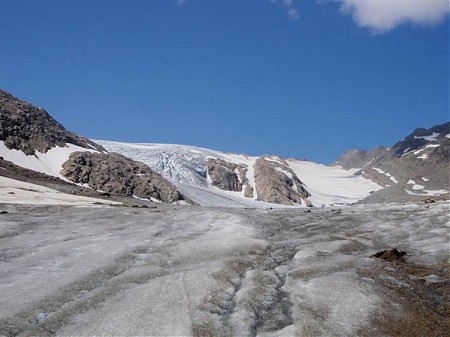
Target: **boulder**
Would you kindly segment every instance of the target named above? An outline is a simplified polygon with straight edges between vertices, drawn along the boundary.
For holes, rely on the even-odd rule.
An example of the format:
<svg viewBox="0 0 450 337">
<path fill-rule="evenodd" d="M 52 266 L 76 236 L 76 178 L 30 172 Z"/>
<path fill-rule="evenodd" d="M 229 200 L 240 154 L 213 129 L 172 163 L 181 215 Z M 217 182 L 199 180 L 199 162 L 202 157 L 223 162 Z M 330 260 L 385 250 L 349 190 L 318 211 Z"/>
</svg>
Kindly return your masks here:
<svg viewBox="0 0 450 337">
<path fill-rule="evenodd" d="M 117 195 L 150 199 L 153 198 L 165 202 L 172 203 L 184 199 L 177 189 L 160 175 L 152 170 L 146 165 L 115 153 L 108 153 L 74 152 L 64 164 L 61 174 L 72 182 L 79 184 L 85 184 L 95 190 L 99 190 L 112 195 Z"/>
</svg>

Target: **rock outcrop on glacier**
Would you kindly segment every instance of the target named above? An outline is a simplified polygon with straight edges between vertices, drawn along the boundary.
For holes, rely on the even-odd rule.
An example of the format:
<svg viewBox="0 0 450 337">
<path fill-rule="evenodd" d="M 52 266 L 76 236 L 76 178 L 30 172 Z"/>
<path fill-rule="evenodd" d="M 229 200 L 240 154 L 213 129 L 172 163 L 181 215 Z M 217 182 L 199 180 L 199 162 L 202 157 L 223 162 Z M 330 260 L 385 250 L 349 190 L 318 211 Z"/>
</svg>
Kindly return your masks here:
<svg viewBox="0 0 450 337">
<path fill-rule="evenodd" d="M 224 190 L 229 191 L 242 192 L 245 198 L 253 198 L 254 194 L 254 190 L 249 181 L 247 175 L 248 169 L 248 165 L 244 164 L 238 164 L 226 161 L 222 159 L 214 158 L 207 158 L 207 171 L 211 181 L 212 185 Z"/>
<path fill-rule="evenodd" d="M 78 184 L 85 184 L 94 189 L 117 195 L 123 195 L 131 197 L 146 198 L 172 203 L 184 199 L 174 186 L 157 173 L 153 171 L 146 165 L 115 153 L 106 154 L 104 153 L 74 152 L 63 165 L 62 174 L 70 180 Z"/>
<path fill-rule="evenodd" d="M 303 184 L 294 172 L 283 159 L 277 157 L 276 159 L 264 156 L 257 159 L 254 166 L 256 188 L 259 199 L 266 202 L 285 205 L 300 204 L 304 203 L 307 206 L 311 206 L 311 202 L 306 199 L 311 195 L 305 188 Z"/>
<path fill-rule="evenodd" d="M 242 191 L 242 185 L 241 181 L 245 180 L 245 176 L 247 169 L 244 165 L 240 165 L 233 163 L 228 162 L 221 159 L 215 159 L 209 158 L 207 161 L 207 165 L 208 173 L 211 179 L 212 185 L 216 186 L 224 190 L 231 191 L 235 191 L 239 192 Z"/>
</svg>

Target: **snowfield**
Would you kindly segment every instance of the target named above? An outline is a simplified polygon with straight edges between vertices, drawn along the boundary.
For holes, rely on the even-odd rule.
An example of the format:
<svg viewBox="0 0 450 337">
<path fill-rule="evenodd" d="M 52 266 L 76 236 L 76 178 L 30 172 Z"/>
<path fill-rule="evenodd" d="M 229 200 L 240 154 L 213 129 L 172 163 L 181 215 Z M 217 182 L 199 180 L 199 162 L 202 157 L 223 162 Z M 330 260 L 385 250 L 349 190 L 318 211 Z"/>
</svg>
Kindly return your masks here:
<svg viewBox="0 0 450 337">
<path fill-rule="evenodd" d="M 94 140 L 111 152 L 116 152 L 145 163 L 177 186 L 182 193 L 203 206 L 222 207 L 255 207 L 264 208 L 269 206 L 274 208 L 291 207 L 265 203 L 257 200 L 253 167 L 258 157 L 227 153 L 201 148 L 181 145 L 165 144 L 122 143 L 109 141 Z M 316 206 L 339 204 L 349 204 L 364 199 L 372 193 L 383 188 L 370 180 L 355 174 L 358 169 L 346 170 L 341 167 L 331 167 L 307 161 L 294 159 L 287 159 L 287 164 L 298 176 L 312 196 L 308 199 Z M 242 192 L 235 192 L 225 191 L 211 185 L 207 172 L 206 163 L 207 158 L 218 158 L 232 163 L 248 165 L 247 177 L 255 193 L 253 199 L 245 198 Z M 283 164 L 277 156 L 266 157 L 267 160 Z M 285 174 L 290 175 L 286 170 Z"/>
<path fill-rule="evenodd" d="M 323 205 L 328 206 L 334 204 L 351 204 L 363 199 L 368 196 L 372 192 L 382 189 L 382 187 L 367 179 L 359 175 L 355 175 L 360 169 L 354 169 L 346 170 L 339 166 L 335 166 L 331 167 L 307 161 L 301 161 L 289 158 L 288 163 L 291 168 L 303 182 L 311 195 L 309 198 L 315 207 Z"/>
<path fill-rule="evenodd" d="M 24 182 L 0 176 L 0 203 L 22 204 L 45 205 L 89 206 L 96 205 L 118 205 L 118 202 L 106 201 L 106 200 L 62 193 L 53 189 L 47 188 L 40 185 Z"/>
<path fill-rule="evenodd" d="M 353 208 L 291 209 L 270 210 L 233 208 L 215 209 L 158 204 L 156 209 L 140 209 L 124 207 L 92 208 L 33 206 L 0 204 L 0 209 L 10 213 L 0 215 L 0 335 L 9 336 L 311 336 L 437 336 L 448 331 L 448 318 L 438 309 L 448 304 L 448 299 L 433 287 L 448 279 L 448 264 L 449 202 L 439 202 L 434 204 L 378 205 L 360 205 Z M 369 257 L 374 253 L 391 247 L 407 252 L 407 270 L 399 264 Z"/>
<path fill-rule="evenodd" d="M 64 147 L 55 147 L 51 149 L 46 153 L 35 152 L 35 155 L 28 156 L 23 152 L 19 150 L 13 150 L 9 149 L 5 146 L 3 141 L 0 141 L 0 156 L 6 160 L 10 161 L 19 166 L 52 176 L 60 178 L 67 181 L 68 180 L 59 173 L 62 168 L 62 164 L 67 161 L 71 153 L 79 151 L 86 152 L 86 151 L 93 152 L 99 152 L 95 150 L 83 148 L 72 144 L 68 144 Z"/>
</svg>

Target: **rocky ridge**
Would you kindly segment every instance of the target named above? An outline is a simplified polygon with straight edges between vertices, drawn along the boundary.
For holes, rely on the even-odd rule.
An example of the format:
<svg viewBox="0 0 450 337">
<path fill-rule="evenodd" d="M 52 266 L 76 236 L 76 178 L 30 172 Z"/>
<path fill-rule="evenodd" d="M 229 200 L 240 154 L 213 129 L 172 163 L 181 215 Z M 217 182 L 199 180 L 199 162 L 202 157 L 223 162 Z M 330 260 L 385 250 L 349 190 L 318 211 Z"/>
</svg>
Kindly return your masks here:
<svg viewBox="0 0 450 337">
<path fill-rule="evenodd" d="M 410 196 L 447 195 L 450 190 L 448 173 L 450 168 L 450 121 L 427 129 L 421 128 L 416 129 L 409 135 L 391 147 L 380 146 L 368 151 L 353 149 L 340 156 L 332 165 L 341 165 L 344 169 L 362 168 L 358 173 L 388 188 L 374 194 L 371 199 L 382 201 L 392 201 L 406 199 Z"/>
<path fill-rule="evenodd" d="M 52 148 L 57 146 L 62 147 L 68 143 L 76 145 L 90 150 L 105 151 L 103 147 L 95 143 L 84 137 L 79 136 L 74 133 L 67 130 L 47 113 L 44 109 L 36 107 L 31 104 L 21 100 L 6 92 L 0 89 L 0 140 L 4 142 L 5 146 L 9 149 L 19 150 L 23 152 L 27 155 L 34 155 L 36 150 L 44 154 Z"/>
</svg>

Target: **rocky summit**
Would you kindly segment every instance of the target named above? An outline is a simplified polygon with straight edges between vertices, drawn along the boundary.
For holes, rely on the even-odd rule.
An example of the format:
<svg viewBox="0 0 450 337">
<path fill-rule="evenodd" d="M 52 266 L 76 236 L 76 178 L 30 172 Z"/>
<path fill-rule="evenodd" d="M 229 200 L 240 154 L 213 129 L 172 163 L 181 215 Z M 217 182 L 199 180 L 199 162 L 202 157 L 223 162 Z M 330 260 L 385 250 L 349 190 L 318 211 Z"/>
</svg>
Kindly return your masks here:
<svg viewBox="0 0 450 337">
<path fill-rule="evenodd" d="M 334 165 L 339 165 L 347 169 L 360 168 L 358 173 L 386 187 L 373 195 L 369 200 L 378 201 L 394 201 L 407 200 L 410 196 L 419 197 L 442 195 L 448 195 L 449 188 L 450 150 L 450 121 L 446 123 L 434 126 L 428 129 L 418 128 L 410 134 L 390 147 L 380 146 L 370 151 L 358 150 L 353 149 L 340 156 Z"/>
<path fill-rule="evenodd" d="M 34 155 L 36 151 L 44 153 L 57 146 L 64 146 L 68 143 L 84 148 L 100 151 L 105 151 L 104 148 L 84 137 L 79 136 L 74 133 L 67 130 L 47 113 L 44 109 L 36 107 L 31 104 L 21 100 L 6 92 L 0 89 L 0 139 L 8 149 L 13 149 L 22 151 L 27 155 Z"/>
</svg>

